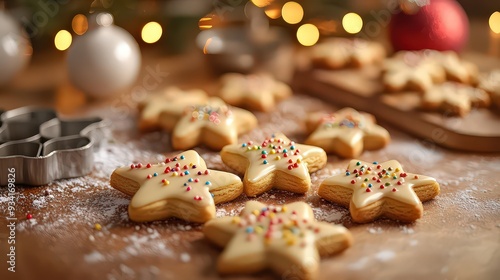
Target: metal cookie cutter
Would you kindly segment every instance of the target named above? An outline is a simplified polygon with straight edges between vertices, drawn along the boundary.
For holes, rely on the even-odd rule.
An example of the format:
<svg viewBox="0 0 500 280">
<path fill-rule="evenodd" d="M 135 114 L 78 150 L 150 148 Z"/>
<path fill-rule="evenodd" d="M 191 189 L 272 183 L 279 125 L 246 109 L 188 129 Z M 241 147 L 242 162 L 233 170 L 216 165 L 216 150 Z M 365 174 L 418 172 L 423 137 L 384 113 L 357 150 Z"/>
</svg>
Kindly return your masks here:
<svg viewBox="0 0 500 280">
<path fill-rule="evenodd" d="M 11 180 L 18 184 L 39 186 L 47 184 L 55 180 L 83 176 L 89 174 L 92 170 L 94 161 L 93 154 L 94 148 L 99 147 L 101 141 L 104 137 L 104 128 L 108 125 L 100 118 L 95 118 L 68 120 L 59 118 L 54 110 L 49 108 L 29 107 L 24 107 L 4 112 L 0 116 L 0 186 L 9 185 L 9 170 L 15 169 L 15 179 Z"/>
</svg>

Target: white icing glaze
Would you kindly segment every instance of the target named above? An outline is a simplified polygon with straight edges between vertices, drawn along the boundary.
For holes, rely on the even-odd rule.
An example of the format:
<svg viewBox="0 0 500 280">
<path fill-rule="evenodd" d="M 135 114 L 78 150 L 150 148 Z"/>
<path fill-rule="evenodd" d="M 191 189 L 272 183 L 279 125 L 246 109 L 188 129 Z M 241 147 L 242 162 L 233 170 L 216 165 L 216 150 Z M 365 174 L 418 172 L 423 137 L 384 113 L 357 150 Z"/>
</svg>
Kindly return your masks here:
<svg viewBox="0 0 500 280">
<path fill-rule="evenodd" d="M 333 113 L 324 115 L 320 121 L 320 125 L 316 129 L 309 137 L 306 141 L 312 141 L 320 139 L 333 139 L 337 138 L 350 146 L 354 146 L 358 142 L 363 141 L 363 136 L 376 136 L 385 139 L 389 139 L 389 134 L 386 129 L 374 123 L 373 119 L 367 117 L 363 114 L 351 108 L 345 108 Z"/>
<path fill-rule="evenodd" d="M 195 204 L 208 205 L 213 205 L 214 201 L 212 196 L 210 190 L 224 186 L 233 184 L 241 181 L 239 177 L 230 173 L 220 171 L 208 170 L 204 161 L 195 150 L 189 150 L 171 158 L 169 163 L 165 163 L 152 164 L 150 168 L 143 164 L 142 167 L 126 167 L 118 168 L 115 172 L 119 175 L 132 180 L 138 183 L 141 186 L 132 199 L 131 204 L 134 208 L 142 207 L 155 202 L 172 199 L 178 199 Z M 171 171 L 166 172 L 167 167 Z M 167 183 L 161 180 L 169 181 Z M 175 167 L 178 163 L 179 167 Z"/>
<path fill-rule="evenodd" d="M 176 137 L 181 137 L 198 134 L 203 129 L 209 129 L 225 138 L 230 139 L 233 143 L 237 141 L 238 133 L 245 130 L 249 127 L 253 127 L 257 122 L 255 117 L 251 112 L 238 108 L 229 107 L 220 98 L 210 98 L 206 105 L 192 106 L 186 111 L 184 116 L 179 120 L 175 126 L 173 133 Z"/>
<path fill-rule="evenodd" d="M 386 197 L 412 205 L 422 204 L 412 187 L 431 184 L 437 181 L 433 178 L 426 176 L 404 172 L 399 162 L 392 160 L 382 163 L 373 164 L 357 160 L 351 160 L 346 172 L 325 179 L 322 185 L 329 186 L 336 185 L 352 189 L 353 191 L 352 201 L 358 209 Z M 361 167 L 363 167 L 363 174 L 359 176 Z"/>
<path fill-rule="evenodd" d="M 272 172 L 279 170 L 297 177 L 301 179 L 307 179 L 309 176 L 307 165 L 303 160 L 309 157 L 318 157 L 325 152 L 320 148 L 313 146 L 297 144 L 290 140 L 284 135 L 280 133 L 276 133 L 273 137 L 268 138 L 260 143 L 249 142 L 241 144 L 236 144 L 225 146 L 222 150 L 227 152 L 240 155 L 248 159 L 249 165 L 245 174 L 245 178 L 251 182 L 255 182 Z M 263 152 L 266 157 L 263 159 Z"/>
<path fill-rule="evenodd" d="M 315 219 L 311 208 L 304 202 L 297 202 L 280 206 L 268 206 L 256 201 L 248 201 L 239 217 L 225 217 L 209 221 L 205 226 L 210 230 L 229 232 L 232 236 L 221 257 L 225 265 L 231 265 L 231 261 L 236 261 L 251 257 L 253 261 L 258 260 L 262 270 L 267 267 L 273 268 L 277 262 L 288 261 L 290 266 L 298 265 L 302 268 L 309 266 L 316 269 L 320 258 L 316 244 L 317 240 L 330 237 L 341 242 L 350 238 L 348 230 L 342 226 L 318 222 Z M 285 256 L 285 258 L 276 258 L 277 255 Z"/>
</svg>

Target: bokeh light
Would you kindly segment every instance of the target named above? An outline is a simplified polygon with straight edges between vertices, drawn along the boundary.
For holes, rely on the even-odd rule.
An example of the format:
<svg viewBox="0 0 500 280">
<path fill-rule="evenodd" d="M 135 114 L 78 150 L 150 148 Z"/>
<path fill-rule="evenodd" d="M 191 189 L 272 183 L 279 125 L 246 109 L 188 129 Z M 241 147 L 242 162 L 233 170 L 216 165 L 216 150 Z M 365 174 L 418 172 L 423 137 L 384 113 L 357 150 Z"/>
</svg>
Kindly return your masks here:
<svg viewBox="0 0 500 280">
<path fill-rule="evenodd" d="M 312 46 L 316 44 L 319 38 L 319 31 L 317 27 L 315 25 L 311 24 L 303 24 L 298 28 L 297 33 L 297 38 L 300 44 L 304 46 Z"/>
<path fill-rule="evenodd" d="M 58 50 L 63 51 L 69 48 L 72 42 L 72 35 L 66 30 L 60 30 L 56 35 L 54 41 L 55 46 Z"/>
<path fill-rule="evenodd" d="M 360 32 L 363 26 L 363 21 L 361 17 L 358 14 L 354 13 L 348 13 L 343 17 L 342 21 L 342 25 L 344 29 L 347 33 L 354 34 L 356 34 Z"/>
<path fill-rule="evenodd" d="M 161 38 L 162 34 L 162 28 L 160 24 L 156 22 L 148 22 L 142 29 L 141 36 L 144 42 L 151 44 L 156 42 Z"/>
<path fill-rule="evenodd" d="M 209 29 L 213 27 L 213 23 L 214 21 L 213 16 L 205 16 L 199 20 L 198 25 L 201 30 L 204 30 Z"/>
<path fill-rule="evenodd" d="M 281 17 L 281 10 L 280 6 L 276 5 L 271 5 L 265 8 L 265 13 L 269 18 L 274 19 L 279 19 L 277 18 Z"/>
<path fill-rule="evenodd" d="M 251 1 L 255 6 L 260 7 L 264 7 L 270 4 L 272 4 L 270 3 L 274 1 L 272 0 L 253 0 Z"/>
<path fill-rule="evenodd" d="M 304 10 L 300 4 L 296 2 L 291 1 L 284 4 L 281 11 L 284 21 L 290 24 L 296 24 L 300 22 L 303 18 L 304 14 Z"/>
<path fill-rule="evenodd" d="M 500 12 L 496 11 L 490 16 L 489 20 L 489 24 L 490 28 L 494 33 L 499 34 L 500 34 Z"/>
<path fill-rule="evenodd" d="M 72 28 L 74 32 L 78 35 L 83 35 L 88 29 L 88 21 L 86 16 L 82 14 L 78 14 L 74 16 L 72 20 Z"/>
</svg>

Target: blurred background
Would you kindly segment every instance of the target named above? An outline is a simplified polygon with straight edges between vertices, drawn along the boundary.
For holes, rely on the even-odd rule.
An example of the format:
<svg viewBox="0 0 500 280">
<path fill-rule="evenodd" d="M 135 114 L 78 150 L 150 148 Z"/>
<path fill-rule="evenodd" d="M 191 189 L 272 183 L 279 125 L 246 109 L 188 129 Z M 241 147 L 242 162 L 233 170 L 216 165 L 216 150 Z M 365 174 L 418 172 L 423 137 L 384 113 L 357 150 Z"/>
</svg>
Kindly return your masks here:
<svg viewBox="0 0 500 280">
<path fill-rule="evenodd" d="M 474 52 L 497 57 L 500 51 L 500 1 L 446 0 L 314 0 L 250 0 L 101 0 L 89 1 L 53 0 L 0 0 L 0 108 L 9 109 L 33 103 L 56 105 L 69 113 L 93 101 L 130 94 L 133 85 L 144 85 L 146 76 L 155 81 L 154 86 L 148 86 L 145 91 L 154 91 L 170 84 L 197 86 L 214 80 L 218 73 L 228 71 L 250 72 L 261 66 L 270 70 L 281 79 L 289 80 L 293 74 L 293 65 L 290 58 L 297 49 L 306 48 L 330 36 L 359 37 L 382 42 L 389 49 L 398 49 L 397 43 L 409 36 L 420 41 L 431 41 L 430 48 Z M 391 29 L 391 22 L 401 13 L 405 16 L 397 22 L 407 23 L 406 29 Z M 415 24 L 423 21 L 433 33 L 416 29 Z M 96 34 L 98 30 L 113 25 L 117 28 Z M 425 6 L 426 14 L 422 16 L 421 8 Z M 421 46 L 415 43 L 415 50 Z"/>
</svg>

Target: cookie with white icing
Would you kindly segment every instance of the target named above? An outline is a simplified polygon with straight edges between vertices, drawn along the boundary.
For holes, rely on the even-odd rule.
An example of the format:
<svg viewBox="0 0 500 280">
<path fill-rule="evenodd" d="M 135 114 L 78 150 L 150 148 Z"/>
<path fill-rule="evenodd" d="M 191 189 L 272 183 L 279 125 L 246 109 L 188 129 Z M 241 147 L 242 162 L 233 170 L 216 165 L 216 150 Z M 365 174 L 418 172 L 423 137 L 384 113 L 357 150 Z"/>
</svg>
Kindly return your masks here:
<svg viewBox="0 0 500 280">
<path fill-rule="evenodd" d="M 151 94 L 145 98 L 146 99 L 138 104 L 139 115 L 138 126 L 139 130 L 143 132 L 158 130 L 160 130 L 159 117 L 162 112 L 166 111 L 173 115 L 180 116 L 184 112 L 184 108 L 194 103 L 200 103 L 205 102 L 208 98 L 207 94 L 202 90 L 197 89 L 185 91 L 179 89 L 175 87 L 169 87 L 163 91 Z"/>
<path fill-rule="evenodd" d="M 346 158 L 351 158 L 359 156 L 363 150 L 374 150 L 383 148 L 390 142 L 390 135 L 386 129 L 376 124 L 373 116 L 367 113 L 357 111 L 351 108 L 344 108 L 332 114 L 319 113 L 314 113 L 309 116 L 306 123 L 309 131 L 313 131 L 304 143 L 322 148 L 328 153 L 334 153 Z"/>
<path fill-rule="evenodd" d="M 130 219 L 137 222 L 144 222 L 164 219 L 170 217 L 175 217 L 189 221 L 202 223 L 215 217 L 215 204 L 233 200 L 241 194 L 243 189 L 241 179 L 234 174 L 207 169 L 205 162 L 194 149 L 181 153 L 160 163 L 152 164 L 132 164 L 131 166 L 118 168 L 111 175 L 110 183 L 113 188 L 133 196 L 128 209 Z"/>
<path fill-rule="evenodd" d="M 186 108 L 181 116 L 165 111 L 160 115 L 160 123 L 166 131 L 173 124 L 173 129 L 171 130 L 172 146 L 175 150 L 186 150 L 197 146 L 203 144 L 212 149 L 218 150 L 227 145 L 237 143 L 238 137 L 241 134 L 249 131 L 257 126 L 257 118 L 250 112 L 240 108 L 229 106 L 220 99 L 212 96 L 206 103 L 194 104 Z"/>
<path fill-rule="evenodd" d="M 459 116 L 465 116 L 474 108 L 488 107 L 491 103 L 489 95 L 484 90 L 466 85 L 452 82 L 447 82 L 433 87 L 425 92 L 423 96 L 421 105 L 422 109 L 434 111 L 440 111 L 452 116 L 458 115 Z"/>
<path fill-rule="evenodd" d="M 440 191 L 439 185 L 434 178 L 405 172 L 400 163 L 395 160 L 391 160 L 380 164 L 376 162 L 370 163 L 352 159 L 345 172 L 325 179 L 319 187 L 318 195 L 327 200 L 349 208 L 353 221 L 360 223 L 366 223 L 382 217 L 408 222 L 414 221 L 422 217 L 423 211 L 422 202 L 430 200 L 437 196 Z"/>
<path fill-rule="evenodd" d="M 275 108 L 276 104 L 292 95 L 292 89 L 286 84 L 277 80 L 271 76 L 266 74 L 254 74 L 246 75 L 235 73 L 229 73 L 222 76 L 220 90 L 215 94 L 231 105 L 246 108 L 251 110 L 268 112 Z"/>
<path fill-rule="evenodd" d="M 385 58 L 386 53 L 384 48 L 381 43 L 359 39 L 332 38 L 315 45 L 312 49 L 311 57 L 312 63 L 316 66 L 332 69 L 338 69 L 350 67 L 359 67 L 380 62 Z"/>
<path fill-rule="evenodd" d="M 280 276 L 290 271 L 295 279 L 313 279 L 318 273 L 320 258 L 341 252 L 352 245 L 352 237 L 349 231 L 342 226 L 316 221 L 311 208 L 304 202 L 299 202 L 278 206 L 268 206 L 256 201 L 248 201 L 240 216 L 234 217 L 224 217 L 211 220 L 204 225 L 203 232 L 207 239 L 217 245 L 225 248 L 217 262 L 217 269 L 220 274 L 246 274 L 253 273 L 270 268 Z"/>
<path fill-rule="evenodd" d="M 227 165 L 239 173 L 244 175 L 243 181 L 245 194 L 252 197 L 263 193 L 273 188 L 279 189 L 301 194 L 305 193 L 310 189 L 311 181 L 309 173 L 314 172 L 322 168 L 326 165 L 327 157 L 325 151 L 318 147 L 307 145 L 297 144 L 289 139 L 284 135 L 280 133 L 276 133 L 260 142 L 253 141 L 225 146 L 221 152 L 222 161 Z"/>
<path fill-rule="evenodd" d="M 441 65 L 436 60 L 430 59 L 426 52 L 404 51 L 396 53 L 392 58 L 387 59 L 384 63 L 382 78 L 385 88 L 390 92 L 398 92 L 407 90 L 412 91 L 424 92 L 432 87 L 436 84 L 443 83 L 446 79 L 446 73 Z"/>
</svg>

